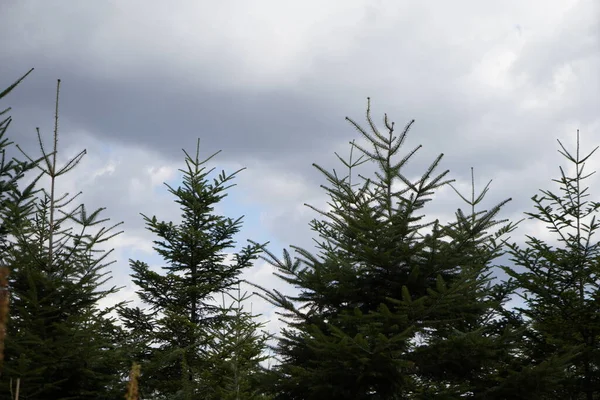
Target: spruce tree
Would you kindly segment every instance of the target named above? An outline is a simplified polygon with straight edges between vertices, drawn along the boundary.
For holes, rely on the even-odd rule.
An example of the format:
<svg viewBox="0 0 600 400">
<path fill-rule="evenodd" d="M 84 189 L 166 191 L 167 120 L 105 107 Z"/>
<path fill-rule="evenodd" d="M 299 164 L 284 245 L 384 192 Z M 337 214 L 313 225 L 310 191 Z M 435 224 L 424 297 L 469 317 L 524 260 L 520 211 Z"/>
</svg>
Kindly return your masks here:
<svg viewBox="0 0 600 400">
<path fill-rule="evenodd" d="M 445 227 L 445 236 L 440 244 L 449 248 L 438 247 L 438 251 L 433 251 L 430 261 L 460 266 L 460 279 L 449 285 L 437 281 L 435 289 L 428 289 L 429 301 L 439 303 L 428 311 L 429 319 L 424 325 L 425 331 L 419 333 L 418 344 L 409 356 L 416 367 L 420 387 L 412 397 L 422 399 L 432 398 L 513 399 L 542 399 L 552 391 L 552 386 L 569 360 L 570 354 L 550 358 L 543 363 L 531 365 L 521 355 L 524 345 L 523 336 L 526 324 L 518 313 L 505 307 L 513 294 L 514 281 L 500 281 L 492 276 L 503 267 L 494 263 L 498 258 L 506 253 L 506 235 L 518 226 L 505 220 L 493 221 L 494 216 L 508 200 L 501 203 L 490 210 L 476 211 L 477 207 L 488 193 L 491 180 L 476 197 L 474 176 L 472 168 L 472 189 L 470 199 L 462 195 L 451 185 L 460 198 L 470 206 L 470 214 L 465 214 L 460 208 L 456 213 L 456 220 Z M 495 232 L 488 232 L 493 228 L 501 225 Z"/>
<path fill-rule="evenodd" d="M 9 238 L 11 232 L 25 219 L 24 216 L 29 215 L 31 208 L 33 207 L 32 200 L 35 194 L 34 189 L 35 189 L 36 179 L 21 191 L 19 185 L 27 172 L 35 168 L 36 163 L 32 163 L 14 158 L 8 160 L 6 152 L 12 147 L 13 143 L 7 136 L 7 131 L 12 121 L 11 117 L 6 114 L 10 111 L 10 107 L 0 111 L 0 118 L 5 118 L 0 121 L 0 246 L 0 254 L 4 254 L 10 245 Z M 0 100 L 4 98 L 34 70 L 32 69 L 26 74 L 14 83 L 0 93 Z M 0 258 L 0 264 L 1 266 L 4 258 Z"/>
<path fill-rule="evenodd" d="M 35 167 L 35 163 L 30 163 L 14 158 L 8 159 L 6 153 L 13 144 L 6 135 L 12 120 L 7 114 L 11 108 L 6 108 L 0 112 L 0 127 L 0 377 L 4 358 L 4 346 L 9 308 L 8 278 L 10 271 L 7 265 L 8 260 L 6 254 L 11 245 L 10 239 L 12 234 L 19 229 L 24 220 L 24 216 L 29 215 L 33 206 L 33 199 L 35 195 L 35 180 L 22 190 L 19 186 L 28 171 Z M 0 101 L 4 98 L 22 82 L 33 70 L 33 69 L 0 93 Z"/>
<path fill-rule="evenodd" d="M 115 287 L 103 288 L 109 278 L 105 269 L 110 263 L 104 262 L 110 253 L 99 250 L 97 246 L 118 234 L 110 232 L 117 226 L 105 227 L 106 219 L 98 218 L 102 208 L 89 214 L 84 205 L 67 209 L 77 196 L 57 196 L 59 178 L 73 169 L 85 154 L 84 150 L 62 167 L 57 166 L 58 136 L 58 106 L 59 83 L 57 90 L 55 124 L 52 153 L 46 152 L 38 129 L 38 136 L 42 157 L 38 163 L 23 153 L 31 163 L 41 170 L 41 175 L 49 177 L 49 190 L 43 188 L 28 208 L 22 209 L 18 222 L 11 220 L 9 224 L 10 245 L 3 253 L 3 263 L 11 270 L 8 284 L 10 292 L 10 318 L 8 322 L 3 374 L 0 380 L 0 394 L 9 397 L 12 381 L 20 380 L 20 397 L 42 399 L 94 399 L 115 398 L 112 389 L 117 389 L 116 372 L 121 368 L 120 361 L 112 351 L 113 339 L 110 334 L 114 327 L 113 320 L 107 316 L 111 309 L 100 310 L 97 302 L 116 291 Z"/>
<path fill-rule="evenodd" d="M 234 219 L 215 214 L 214 206 L 226 196 L 226 190 L 233 186 L 230 182 L 241 170 L 228 175 L 223 171 L 211 181 L 209 177 L 214 169 L 207 170 L 205 164 L 214 157 L 216 153 L 204 160 L 200 159 L 200 141 L 193 158 L 184 149 L 186 169 L 182 169 L 184 183 L 176 189 L 167 185 L 169 192 L 174 195 L 182 211 L 182 221 L 177 224 L 142 215 L 149 230 L 159 238 L 154 241 L 156 251 L 167 263 L 162 268 L 162 273 L 152 270 L 146 262 L 130 260 L 133 281 L 138 287 L 137 292 L 141 300 L 148 306 L 150 313 L 140 308 L 122 308 L 121 313 L 127 328 L 135 338 L 132 344 L 141 365 L 140 391 L 145 397 L 172 399 L 192 399 L 205 398 L 203 377 L 211 366 L 207 350 L 214 339 L 211 333 L 223 322 L 214 296 L 235 286 L 239 281 L 239 274 L 251 265 L 261 251 L 262 245 L 248 245 L 233 255 L 233 261 L 228 261 L 226 251 L 235 247 L 234 236 L 240 231 L 242 218 Z"/>
<path fill-rule="evenodd" d="M 502 254 L 502 237 L 514 229 L 515 224 L 494 220 L 506 201 L 487 211 L 464 213 L 458 210 L 455 222 L 424 221 L 423 208 L 439 188 L 452 182 L 445 179 L 448 172 L 434 173 L 444 155 L 438 156 L 420 178 L 411 181 L 405 174 L 405 166 L 421 146 L 413 149 L 403 156 L 399 154 L 412 122 L 396 137 L 393 123 L 384 118 L 387 134 L 382 134 L 372 121 L 369 106 L 366 114 L 370 132 L 346 118 L 368 142 L 369 149 L 352 142 L 349 161 L 335 154 L 348 172 L 342 176 L 314 165 L 326 178 L 329 186 L 322 186 L 330 197 L 329 212 L 312 207 L 322 218 L 313 220 L 310 226 L 317 236 L 318 255 L 292 245 L 298 255 L 294 260 L 286 249 L 282 260 L 268 252 L 265 259 L 277 269 L 276 275 L 301 290 L 299 295 L 291 296 L 262 288 L 261 295 L 279 309 L 287 324 L 275 349 L 281 363 L 274 367 L 274 394 L 276 399 L 399 399 L 512 398 L 504 392 L 492 398 L 489 389 L 509 388 L 513 376 L 504 379 L 501 374 L 520 366 L 510 353 L 518 347 L 518 331 L 512 327 L 502 306 L 510 292 L 508 286 L 491 284 L 490 262 Z M 356 182 L 356 168 L 369 161 L 378 168 L 372 179 L 357 175 L 362 181 Z M 484 198 L 487 187 L 481 195 L 468 201 L 473 208 Z M 352 157 L 356 149 L 360 154 L 357 160 Z M 538 371 L 524 371 L 528 376 Z"/>
<path fill-rule="evenodd" d="M 244 309 L 244 304 L 253 296 L 247 292 L 242 293 L 239 284 L 237 290 L 222 294 L 222 302 L 220 311 L 222 323 L 215 329 L 211 329 L 209 333 L 212 338 L 207 350 L 208 360 L 210 367 L 206 372 L 205 394 L 213 393 L 212 397 L 205 395 L 205 399 L 222 400 L 266 400 L 264 383 L 265 371 L 261 364 L 269 358 L 265 353 L 267 342 L 272 336 L 264 331 L 264 324 L 256 321 L 257 315 Z M 226 296 L 231 300 L 229 306 L 226 301 Z"/>
<path fill-rule="evenodd" d="M 600 226 L 596 218 L 600 202 L 591 201 L 585 182 L 593 173 L 587 174 L 584 170 L 585 165 L 597 148 L 583 157 L 580 152 L 579 131 L 577 131 L 576 153 L 569 152 L 561 142 L 559 151 L 571 165 L 571 173 L 560 167 L 560 177 L 552 181 L 559 183 L 559 194 L 549 190 L 540 190 L 541 194 L 531 197 L 536 211 L 526 213 L 530 219 L 545 224 L 549 232 L 554 235 L 554 240 L 544 240 L 529 234 L 523 247 L 513 243 L 509 248 L 515 267 L 505 267 L 506 272 L 514 279 L 524 306 L 517 309 L 528 323 L 523 354 L 531 364 L 540 363 L 552 358 L 566 354 L 576 355 L 558 378 L 559 385 L 548 399 L 600 399 L 600 322 L 598 316 L 600 312 L 600 242 L 594 241 L 593 236 Z"/>
</svg>

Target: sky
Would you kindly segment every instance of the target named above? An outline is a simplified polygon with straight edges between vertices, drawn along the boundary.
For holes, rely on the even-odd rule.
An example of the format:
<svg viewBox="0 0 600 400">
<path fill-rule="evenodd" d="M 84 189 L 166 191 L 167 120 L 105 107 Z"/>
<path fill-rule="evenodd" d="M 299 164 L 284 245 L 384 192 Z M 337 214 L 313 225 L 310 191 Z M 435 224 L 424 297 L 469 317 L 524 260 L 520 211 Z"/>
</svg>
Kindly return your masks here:
<svg viewBox="0 0 600 400">
<path fill-rule="evenodd" d="M 90 208 L 107 207 L 103 214 L 125 231 L 111 242 L 113 283 L 125 288 L 107 301 L 137 300 L 129 275 L 129 259 L 137 259 L 159 268 L 162 260 L 151 250 L 153 237 L 145 228 L 140 213 L 176 222 L 180 211 L 162 182 L 178 186 L 184 161 L 183 149 L 194 152 L 198 137 L 204 157 L 222 149 L 211 165 L 229 172 L 245 167 L 218 211 L 230 217 L 246 216 L 237 241 L 244 246 L 247 239 L 269 243 L 268 249 L 278 255 L 291 244 L 310 248 L 313 236 L 307 223 L 317 215 L 303 204 L 323 207 L 327 199 L 320 185 L 326 181 L 311 164 L 339 169 L 334 152 L 347 156 L 350 141 L 361 138 L 344 117 L 364 125 L 367 97 L 371 98 L 372 116 L 380 124 L 385 113 L 400 127 L 415 118 L 403 154 L 422 144 L 407 174 L 417 178 L 440 152 L 445 154 L 439 172 L 448 169 L 458 188 L 468 194 L 473 166 L 477 189 L 494 180 L 482 208 L 488 208 L 507 198 L 513 198 L 500 215 L 515 221 L 532 209 L 531 197 L 540 189 L 552 189 L 564 160 L 558 153 L 557 138 L 572 150 L 579 128 L 584 152 L 600 144 L 600 4 L 596 0 L 416 1 L 383 0 L 221 1 L 180 0 L 167 2 L 141 0 L 88 2 L 29 0 L 5 0 L 0 3 L 0 87 L 8 86 L 32 67 L 36 69 L 0 106 L 11 106 L 14 120 L 8 135 L 30 153 L 37 155 L 35 127 L 39 127 L 49 147 L 52 136 L 56 80 L 61 78 L 59 159 L 64 161 L 86 148 L 87 154 L 77 168 L 60 179 L 58 191 L 83 194 L 78 198 Z M 448 186 L 437 193 L 428 211 L 428 217 L 450 220 L 458 207 L 466 207 Z M 272 274 L 272 267 L 260 260 L 243 277 L 268 288 L 291 290 Z M 251 303 L 273 333 L 281 327 L 273 308 L 256 298 Z M 552 240 L 543 225 L 527 221 L 513 235 L 516 241 L 528 234 Z M 600 166 L 600 154 L 587 163 L 589 172 Z M 591 180 L 591 195 L 600 195 L 600 185 Z"/>
</svg>

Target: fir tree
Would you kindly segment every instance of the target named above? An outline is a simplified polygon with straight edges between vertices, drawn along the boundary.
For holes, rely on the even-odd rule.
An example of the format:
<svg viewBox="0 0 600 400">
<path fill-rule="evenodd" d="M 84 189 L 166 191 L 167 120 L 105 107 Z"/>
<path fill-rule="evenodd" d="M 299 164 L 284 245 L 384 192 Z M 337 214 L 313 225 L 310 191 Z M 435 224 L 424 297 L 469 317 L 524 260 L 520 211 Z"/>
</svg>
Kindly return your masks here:
<svg viewBox="0 0 600 400">
<path fill-rule="evenodd" d="M 556 241 L 554 245 L 529 234 L 523 248 L 514 243 L 510 247 L 514 268 L 505 267 L 506 272 L 514 278 L 525 306 L 517 308 L 530 325 L 525 337 L 524 357 L 533 365 L 566 354 L 576 354 L 569 365 L 557 379 L 558 386 L 548 399 L 595 399 L 600 397 L 600 322 L 598 316 L 600 312 L 600 284 L 598 280 L 600 273 L 600 242 L 595 242 L 592 237 L 598 230 L 600 226 L 596 218 L 600 203 L 589 200 L 588 188 L 584 186 L 584 181 L 592 175 L 584 172 L 585 165 L 597 148 L 585 156 L 580 155 L 579 130 L 575 154 L 568 151 L 561 142 L 559 151 L 572 166 L 573 173 L 569 174 L 560 166 L 560 178 L 553 181 L 559 184 L 560 194 L 547 190 L 541 190 L 541 196 L 532 196 L 536 211 L 526 213 L 531 219 L 546 224 L 548 231 L 555 235 Z"/>
<path fill-rule="evenodd" d="M 475 182 L 472 169 L 472 190 L 470 200 L 461 194 L 451 185 L 454 190 L 471 208 L 470 213 L 466 215 L 460 208 L 456 213 L 456 221 L 449 224 L 444 228 L 446 236 L 437 245 L 439 250 L 431 252 L 430 260 L 440 264 L 449 262 L 460 267 L 460 278 L 449 286 L 438 280 L 434 289 L 428 289 L 429 300 L 437 304 L 428 311 L 429 319 L 424 325 L 425 331 L 419 333 L 419 342 L 410 356 L 416 367 L 420 387 L 412 397 L 424 399 L 433 398 L 512 399 L 541 399 L 552 390 L 552 385 L 569 360 L 569 356 L 555 357 L 537 365 L 531 365 L 520 356 L 524 343 L 525 322 L 517 312 L 505 309 L 505 305 L 513 293 L 513 281 L 499 282 L 492 275 L 502 267 L 492 263 L 506 252 L 506 239 L 502 237 L 515 229 L 517 225 L 504 220 L 494 222 L 494 217 L 508 200 L 501 203 L 488 211 L 476 211 L 476 206 L 481 203 L 488 191 L 491 181 L 485 187 L 479 195 L 475 196 Z M 487 232 L 498 225 L 502 225 L 493 233 Z"/>
<path fill-rule="evenodd" d="M 207 170 L 205 165 L 215 154 L 203 161 L 199 158 L 199 140 L 194 158 L 184 151 L 187 169 L 183 170 L 183 185 L 175 189 L 168 185 L 169 192 L 175 196 L 182 212 L 182 222 L 178 224 L 163 221 L 143 215 L 147 228 L 160 239 L 154 241 L 156 251 L 166 262 L 162 273 L 153 271 L 145 262 L 131 260 L 133 282 L 139 287 L 138 294 L 143 302 L 149 306 L 150 314 L 139 308 L 123 308 L 121 313 L 130 332 L 139 338 L 132 344 L 137 350 L 136 358 L 140 361 L 142 369 L 140 384 L 142 394 L 158 398 L 179 399 L 203 398 L 204 383 L 202 378 L 210 366 L 206 352 L 213 339 L 211 332 L 218 328 L 222 322 L 218 305 L 214 303 L 214 296 L 231 288 L 239 282 L 239 274 L 257 258 L 262 246 L 254 244 L 246 246 L 233 256 L 232 262 L 228 262 L 225 251 L 235 247 L 234 236 L 240 230 L 242 218 L 234 219 L 214 214 L 214 206 L 227 195 L 225 191 L 231 187 L 230 182 L 240 170 L 228 176 L 224 171 L 210 182 L 209 177 L 213 170 Z"/>
<path fill-rule="evenodd" d="M 46 153 L 39 129 L 38 136 L 42 157 L 39 163 L 26 156 L 32 164 L 41 170 L 41 175 L 49 177 L 49 190 L 43 189 L 33 203 L 20 214 L 18 222 L 10 221 L 10 247 L 5 250 L 2 261 L 11 271 L 9 282 L 11 311 L 6 341 L 5 363 L 0 385 L 1 396 L 8 396 L 10 381 L 20 379 L 20 398 L 55 399 L 96 399 L 111 398 L 111 390 L 117 386 L 114 376 L 121 366 L 112 350 L 114 341 L 110 334 L 114 322 L 106 316 L 111 310 L 99 310 L 98 301 L 117 291 L 115 287 L 102 289 L 109 278 L 105 269 L 110 263 L 104 261 L 110 253 L 101 251 L 96 247 L 119 233 L 110 233 L 116 225 L 108 228 L 103 224 L 108 220 L 98 218 L 102 208 L 89 214 L 84 205 L 67 209 L 77 196 L 57 195 L 58 178 L 72 170 L 85 155 L 85 149 L 63 167 L 57 166 L 58 134 L 58 105 L 60 82 L 57 91 L 54 137 L 52 152 Z"/>
<path fill-rule="evenodd" d="M 212 329 L 209 333 L 212 338 L 207 349 L 209 368 L 206 372 L 206 386 L 205 393 L 213 393 L 212 397 L 204 395 L 206 399 L 223 400 L 266 400 L 264 383 L 263 379 L 265 375 L 264 368 L 259 364 L 268 358 L 265 353 L 267 341 L 273 336 L 263 330 L 264 324 L 256 321 L 257 315 L 245 310 L 243 303 L 249 300 L 251 296 L 246 291 L 242 294 L 239 284 L 237 290 L 222 294 L 222 304 L 220 309 L 222 324 L 216 329 Z M 229 297 L 231 301 L 230 305 L 226 304 L 225 296 Z"/>
<path fill-rule="evenodd" d="M 12 120 L 8 114 L 10 107 L 0 111 L 0 125 L 0 374 L 1 374 L 4 357 L 4 346 L 9 308 L 8 276 L 10 272 L 5 255 L 10 247 L 11 234 L 18 230 L 25 216 L 31 212 L 34 195 L 35 180 L 21 192 L 19 185 L 27 172 L 35 167 L 35 163 L 30 163 L 15 159 L 7 159 L 6 151 L 10 149 L 12 142 L 5 136 Z M 31 73 L 33 69 L 0 93 L 0 100 L 5 97 Z"/>
<path fill-rule="evenodd" d="M 494 220 L 506 200 L 488 211 L 465 214 L 459 210 L 456 221 L 445 225 L 435 221 L 426 222 L 420 214 L 437 189 L 452 182 L 444 179 L 448 172 L 434 173 L 443 155 L 438 156 L 419 179 L 411 180 L 404 175 L 404 167 L 421 146 L 399 157 L 399 153 L 412 122 L 396 138 L 393 124 L 385 117 L 386 135 L 382 134 L 372 121 L 368 107 L 367 120 L 372 132 L 368 132 L 348 118 L 351 123 L 367 141 L 371 149 L 353 143 L 349 161 L 338 156 L 348 172 L 343 177 L 315 165 L 325 176 L 329 185 L 323 186 L 330 198 L 328 212 L 314 208 L 324 219 L 311 221 L 311 228 L 317 235 L 318 255 L 292 245 L 299 255 L 294 261 L 286 249 L 282 260 L 267 251 L 267 259 L 277 270 L 277 276 L 301 290 L 299 295 L 291 296 L 262 288 L 262 296 L 280 309 L 288 324 L 275 350 L 281 364 L 274 367 L 275 379 L 274 395 L 276 399 L 312 399 L 501 398 L 506 392 L 487 398 L 489 386 L 510 385 L 500 374 L 512 366 L 511 351 L 517 347 L 518 333 L 506 320 L 502 306 L 508 295 L 508 287 L 490 284 L 490 262 L 502 253 L 501 238 L 514 228 L 514 224 Z M 355 169 L 368 161 L 374 163 L 378 169 L 373 178 L 355 182 Z M 482 199 L 487 189 L 468 203 L 474 208 Z M 358 159 L 353 159 L 353 149 L 362 153 Z M 489 324 L 493 318 L 501 321 Z M 486 232 L 497 227 L 494 233 Z"/>
<path fill-rule="evenodd" d="M 6 115 L 10 111 L 10 107 L 0 111 L 0 118 L 5 118 L 0 121 L 0 239 L 0 254 L 4 254 L 10 244 L 8 240 L 12 230 L 13 230 L 25 219 L 24 216 L 29 215 L 33 206 L 32 202 L 36 180 L 35 180 L 22 191 L 19 189 L 19 184 L 25 176 L 25 173 L 35 168 L 36 163 L 31 163 L 13 158 L 9 160 L 5 152 L 14 144 L 5 136 L 13 118 Z M 33 69 L 26 74 L 6 89 L 0 93 L 0 100 L 5 97 L 33 71 Z M 4 260 L 0 257 L 0 266 Z"/>
</svg>

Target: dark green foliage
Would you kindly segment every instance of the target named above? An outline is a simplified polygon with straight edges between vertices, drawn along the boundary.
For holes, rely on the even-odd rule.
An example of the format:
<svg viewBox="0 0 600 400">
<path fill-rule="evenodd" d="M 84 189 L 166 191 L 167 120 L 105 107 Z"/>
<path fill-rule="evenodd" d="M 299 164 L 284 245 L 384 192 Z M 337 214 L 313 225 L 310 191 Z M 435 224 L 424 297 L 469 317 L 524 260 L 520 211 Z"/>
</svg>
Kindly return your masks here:
<svg viewBox="0 0 600 400">
<path fill-rule="evenodd" d="M 222 322 L 217 329 L 212 329 L 208 332 L 212 338 L 207 349 L 209 367 L 202 378 L 205 383 L 204 398 L 215 400 L 268 400 L 264 393 L 263 381 L 266 373 L 260 363 L 267 360 L 267 356 L 264 352 L 271 336 L 261 329 L 265 326 L 255 320 L 258 316 L 244 310 L 243 302 L 248 300 L 251 296 L 246 293 L 242 294 L 239 285 L 237 291 L 226 295 L 233 301 L 227 306 L 224 293 L 220 314 Z"/>
<path fill-rule="evenodd" d="M 98 310 L 97 302 L 117 290 L 113 288 L 102 289 L 108 278 L 105 269 L 109 264 L 104 261 L 110 253 L 99 250 L 97 246 L 115 236 L 103 223 L 108 220 L 99 218 L 100 209 L 89 214 L 83 204 L 68 211 L 67 206 L 77 197 L 65 195 L 59 198 L 55 193 L 56 179 L 74 168 L 84 155 L 85 150 L 60 169 L 56 164 L 58 132 L 58 93 L 57 89 L 57 110 L 52 153 L 46 153 L 38 130 L 38 135 L 42 156 L 39 162 L 27 157 L 31 164 L 40 169 L 42 176 L 49 176 L 50 190 L 41 189 L 41 194 L 19 209 L 15 206 L 9 209 L 13 218 L 10 222 L 10 244 L 3 253 L 2 261 L 10 270 L 10 316 L 6 342 L 4 370 L 0 382 L 0 396 L 8 396 L 10 381 L 20 379 L 20 399 L 93 399 L 114 398 L 119 383 L 117 375 L 123 361 L 118 359 L 118 352 L 114 352 L 114 321 L 106 315 L 112 310 Z M 33 185 L 27 188 L 33 194 Z"/>
<path fill-rule="evenodd" d="M 214 303 L 214 296 L 231 288 L 239 282 L 239 274 L 257 258 L 262 246 L 254 244 L 246 246 L 228 262 L 225 251 L 236 246 L 232 237 L 240 231 L 241 217 L 235 220 L 214 214 L 214 206 L 226 196 L 225 191 L 231 187 L 229 183 L 239 171 L 227 176 L 224 171 L 211 181 L 208 177 L 212 171 L 203 167 L 214 155 L 203 161 L 199 159 L 199 140 L 196 155 L 192 158 L 185 150 L 187 170 L 183 170 L 183 185 L 177 189 L 167 186 L 181 208 L 183 221 L 179 224 L 159 221 L 156 217 L 143 216 L 149 230 L 158 236 L 154 248 L 167 264 L 162 267 L 164 273 L 154 272 L 147 264 L 140 261 L 131 261 L 133 282 L 140 288 L 137 292 L 142 300 L 149 306 L 150 314 L 140 309 L 123 309 L 121 313 L 125 320 L 126 326 L 137 339 L 132 343 L 142 366 L 141 393 L 171 399 L 205 398 L 203 377 L 211 366 L 206 352 L 214 338 L 211 332 L 220 327 L 223 320 L 219 306 Z"/>
<path fill-rule="evenodd" d="M 518 379 L 509 373 L 512 368 L 532 376 L 539 370 L 523 370 L 516 355 L 520 331 L 510 325 L 513 317 L 502 308 L 511 291 L 505 284 L 491 284 L 491 262 L 502 253 L 502 237 L 514 228 L 513 224 L 494 220 L 505 201 L 487 211 L 476 212 L 475 208 L 487 191 L 467 202 L 473 207 L 468 216 L 458 210 L 455 221 L 444 225 L 436 221 L 424 221 L 421 212 L 437 189 L 451 182 L 444 178 L 448 172 L 434 174 L 442 156 L 437 157 L 421 178 L 410 180 L 404 174 L 404 167 L 420 146 L 399 157 L 399 153 L 411 123 L 398 137 L 394 137 L 394 124 L 385 119 L 388 135 L 381 134 L 371 119 L 368 108 L 367 119 L 372 133 L 368 133 L 353 121 L 349 120 L 368 142 L 370 149 L 351 143 L 362 155 L 357 159 L 347 161 L 338 156 L 349 173 L 341 177 L 315 165 L 327 178 L 329 186 L 323 186 L 330 198 L 328 211 L 315 210 L 325 219 L 312 221 L 311 227 L 317 235 L 318 255 L 293 246 L 299 256 L 294 261 L 286 250 L 282 261 L 269 252 L 268 261 L 277 268 L 277 276 L 301 290 L 297 297 L 263 289 L 263 297 L 281 309 L 288 324 L 276 348 L 281 364 L 274 368 L 274 393 L 276 399 L 391 399 L 520 398 L 508 389 Z M 378 168 L 373 179 L 362 178 L 361 184 L 353 182 L 353 170 L 367 162 L 373 162 Z"/>
<path fill-rule="evenodd" d="M 23 190 L 20 190 L 19 183 L 24 177 L 26 172 L 34 168 L 36 163 L 31 163 L 15 159 L 7 159 L 6 152 L 13 143 L 7 138 L 6 133 L 13 119 L 6 114 L 10 111 L 10 107 L 0 111 L 0 254 L 4 254 L 10 244 L 8 239 L 14 230 L 18 229 L 25 216 L 29 215 L 33 206 L 35 180 Z M 33 70 L 31 70 L 16 82 L 0 93 L 0 100 L 9 94 Z M 1 267 L 4 259 L 0 258 L 0 265 Z"/>
<path fill-rule="evenodd" d="M 554 234 L 555 242 L 547 242 L 529 234 L 524 248 L 514 244 L 509 247 L 515 268 L 504 268 L 515 281 L 525 305 L 518 310 L 530 324 L 525 336 L 526 344 L 523 355 L 533 364 L 550 360 L 556 357 L 576 353 L 569 367 L 564 369 L 558 387 L 548 399 L 600 399 L 600 321 L 598 317 L 600 310 L 600 283 L 598 279 L 600 272 L 600 242 L 594 241 L 593 236 L 600 226 L 596 218 L 600 203 L 589 200 L 588 188 L 584 186 L 584 181 L 592 175 L 583 173 L 585 164 L 597 148 L 584 157 L 580 156 L 579 135 L 578 131 L 576 153 L 572 154 L 559 142 L 561 148 L 560 153 L 570 162 L 573 172 L 569 174 L 561 166 L 560 179 L 552 180 L 560 185 L 560 194 L 547 190 L 541 190 L 542 196 L 532 196 L 536 212 L 526 213 L 531 219 L 545 224 L 549 232 Z"/>
</svg>

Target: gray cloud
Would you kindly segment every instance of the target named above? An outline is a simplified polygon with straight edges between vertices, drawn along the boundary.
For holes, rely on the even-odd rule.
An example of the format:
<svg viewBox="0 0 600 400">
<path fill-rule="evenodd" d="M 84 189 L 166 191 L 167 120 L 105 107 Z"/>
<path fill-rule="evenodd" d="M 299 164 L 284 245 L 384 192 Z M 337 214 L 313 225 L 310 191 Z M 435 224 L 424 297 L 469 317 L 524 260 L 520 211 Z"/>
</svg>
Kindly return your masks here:
<svg viewBox="0 0 600 400">
<path fill-rule="evenodd" d="M 527 18 L 540 25 L 537 8 L 518 7 L 511 13 L 467 2 L 442 9 L 419 6 L 392 6 L 390 2 L 338 4 L 339 14 L 349 22 L 339 21 L 335 12 L 311 14 L 319 9 L 311 2 L 302 10 L 275 10 L 263 17 L 257 13 L 244 16 L 245 9 L 198 9 L 193 2 L 181 3 L 181 8 L 146 7 L 117 9 L 113 6 L 48 7 L 39 2 L 27 1 L 9 5 L 3 34 L 24 38 L 7 45 L 7 55 L 16 59 L 7 69 L 13 74 L 34 64 L 39 70 L 13 98 L 16 122 L 43 110 L 49 121 L 54 78 L 64 78 L 62 116 L 64 129 L 86 129 L 99 137 L 159 149 L 170 157 L 179 156 L 179 145 L 196 136 L 202 137 L 208 149 L 224 149 L 224 157 L 242 161 L 256 157 L 286 164 L 291 168 L 305 167 L 307 157 L 324 156 L 336 142 L 352 137 L 341 118 L 363 112 L 365 96 L 373 96 L 375 114 L 389 113 L 399 124 L 416 117 L 419 141 L 435 144 L 434 152 L 460 152 L 460 158 L 472 152 L 492 161 L 511 154 L 511 160 L 522 166 L 524 157 L 516 157 L 519 146 L 544 145 L 537 140 L 577 107 L 593 107 L 598 91 L 584 90 L 585 102 L 577 102 L 545 124 L 533 109 L 528 118 L 519 117 L 521 95 L 548 97 L 556 69 L 582 59 L 586 62 L 576 71 L 573 85 L 594 87 L 593 67 L 598 67 L 597 39 L 591 15 L 593 1 L 579 2 L 562 20 L 548 12 L 558 27 L 555 31 L 527 25 Z M 503 146 L 481 146 L 492 137 Z M 524 28 L 520 31 L 513 27 L 518 21 Z M 313 31 L 305 26 L 314 21 Z M 283 36 L 290 41 L 286 49 Z M 557 43 L 557 34 L 565 38 Z M 563 110 L 566 101 L 558 102 Z"/>
</svg>

